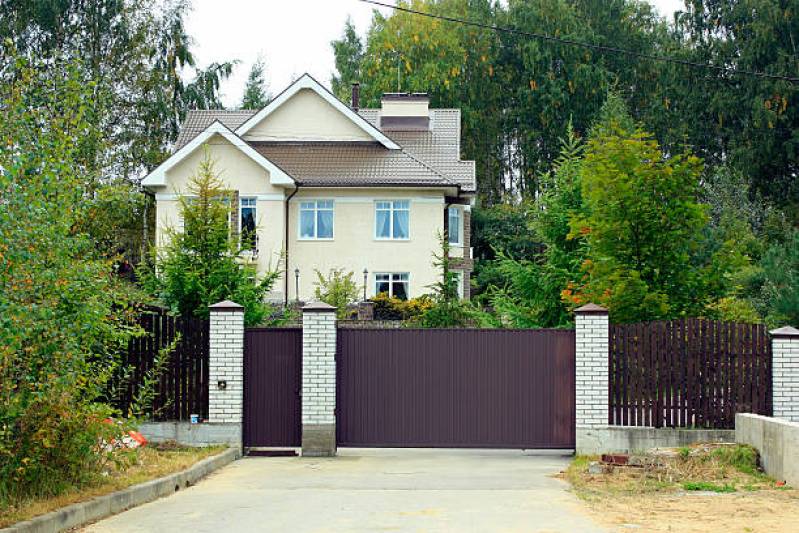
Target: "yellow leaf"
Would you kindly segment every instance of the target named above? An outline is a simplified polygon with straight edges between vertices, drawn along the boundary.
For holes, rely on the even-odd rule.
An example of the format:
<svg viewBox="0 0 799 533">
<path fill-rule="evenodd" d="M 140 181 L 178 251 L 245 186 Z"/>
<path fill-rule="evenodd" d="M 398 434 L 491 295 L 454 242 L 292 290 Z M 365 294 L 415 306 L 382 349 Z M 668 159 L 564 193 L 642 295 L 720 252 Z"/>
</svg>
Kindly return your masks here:
<svg viewBox="0 0 799 533">
<path fill-rule="evenodd" d="M 537 82 L 534 80 L 530 80 L 530 88 L 533 90 L 537 90 Z"/>
<path fill-rule="evenodd" d="M 489 76 L 493 76 L 494 72 L 494 70 L 493 66 L 489 65 Z"/>
</svg>

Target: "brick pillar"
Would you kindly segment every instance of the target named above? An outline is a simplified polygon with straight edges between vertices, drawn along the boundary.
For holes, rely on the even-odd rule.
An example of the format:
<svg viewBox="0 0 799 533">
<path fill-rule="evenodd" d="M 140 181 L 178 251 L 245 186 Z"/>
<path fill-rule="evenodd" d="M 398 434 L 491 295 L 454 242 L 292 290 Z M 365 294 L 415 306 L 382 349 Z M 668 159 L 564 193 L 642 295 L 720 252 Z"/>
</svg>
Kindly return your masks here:
<svg viewBox="0 0 799 533">
<path fill-rule="evenodd" d="M 608 312 L 605 308 L 590 303 L 575 310 L 576 355 L 575 359 L 576 445 L 576 453 L 592 453 L 597 449 L 599 436 L 595 429 L 608 427 L 608 412 L 609 322 Z"/>
<path fill-rule="evenodd" d="M 241 433 L 243 397 L 243 362 L 244 340 L 244 307 L 231 301 L 224 301 L 210 306 L 209 363 L 209 422 L 231 425 L 232 430 L 238 428 L 239 442 Z"/>
<path fill-rule="evenodd" d="M 799 423 L 799 330 L 792 327 L 784 327 L 770 332 L 772 336 L 772 367 L 773 417 L 779 418 Z"/>
<path fill-rule="evenodd" d="M 335 364 L 336 348 L 336 308 L 320 301 L 303 306 L 302 400 L 302 456 L 334 456 L 336 452 L 336 418 L 335 414 L 336 404 L 336 368 Z"/>
</svg>

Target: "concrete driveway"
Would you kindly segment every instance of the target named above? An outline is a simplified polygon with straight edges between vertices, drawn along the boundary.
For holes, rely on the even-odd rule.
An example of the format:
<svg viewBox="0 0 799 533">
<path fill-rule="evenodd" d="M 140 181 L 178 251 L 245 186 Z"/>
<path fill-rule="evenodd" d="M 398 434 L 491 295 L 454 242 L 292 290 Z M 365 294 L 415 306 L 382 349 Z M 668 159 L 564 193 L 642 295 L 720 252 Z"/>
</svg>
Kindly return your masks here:
<svg viewBox="0 0 799 533">
<path fill-rule="evenodd" d="M 577 498 L 566 491 L 567 484 L 550 476 L 568 465 L 568 457 L 553 455 L 534 455 L 516 451 L 426 450 L 382 450 L 342 449 L 335 459 L 246 457 L 220 470 L 193 487 L 102 521 L 85 529 L 90 532 L 136 532 L 175 531 L 186 533 L 231 531 L 307 532 L 444 531 L 471 532 L 601 532 L 581 510 Z"/>
</svg>

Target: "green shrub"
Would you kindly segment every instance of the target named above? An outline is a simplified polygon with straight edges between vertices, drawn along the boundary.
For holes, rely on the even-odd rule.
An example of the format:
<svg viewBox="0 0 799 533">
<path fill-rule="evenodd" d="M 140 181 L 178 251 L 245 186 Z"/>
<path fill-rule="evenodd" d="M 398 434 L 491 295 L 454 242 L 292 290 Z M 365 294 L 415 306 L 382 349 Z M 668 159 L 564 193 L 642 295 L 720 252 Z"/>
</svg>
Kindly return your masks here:
<svg viewBox="0 0 799 533">
<path fill-rule="evenodd" d="M 370 299 L 374 306 L 374 318 L 377 320 L 410 320 L 418 317 L 431 308 L 433 303 L 429 296 L 425 296 L 404 300 L 395 297 L 391 297 L 386 293 L 381 293 Z"/>
<path fill-rule="evenodd" d="M 345 272 L 344 269 L 335 268 L 330 270 L 327 277 L 322 274 L 318 269 L 315 272 L 317 279 L 315 282 L 314 294 L 316 299 L 336 307 L 336 314 L 338 319 L 345 319 L 348 315 L 348 306 L 358 300 L 360 289 L 355 280 L 353 271 Z"/>
</svg>

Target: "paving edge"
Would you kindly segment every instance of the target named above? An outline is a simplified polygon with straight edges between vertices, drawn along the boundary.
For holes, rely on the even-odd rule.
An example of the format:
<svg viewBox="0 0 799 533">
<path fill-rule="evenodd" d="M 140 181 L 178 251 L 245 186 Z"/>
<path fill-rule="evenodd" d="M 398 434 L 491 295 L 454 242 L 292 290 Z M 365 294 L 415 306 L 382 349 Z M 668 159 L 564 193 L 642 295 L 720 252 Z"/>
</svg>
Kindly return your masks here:
<svg viewBox="0 0 799 533">
<path fill-rule="evenodd" d="M 185 470 L 160 478 L 132 486 L 122 490 L 83 502 L 76 503 L 0 530 L 0 533 L 55 533 L 84 525 L 171 494 L 190 486 L 209 474 L 239 458 L 241 454 L 239 448 L 229 448 L 221 453 L 202 460 Z"/>
</svg>

